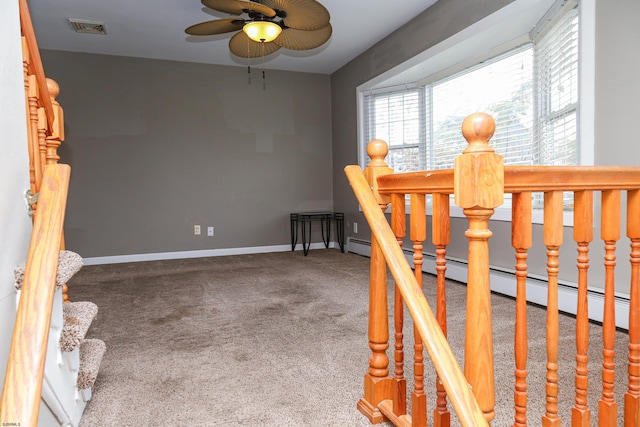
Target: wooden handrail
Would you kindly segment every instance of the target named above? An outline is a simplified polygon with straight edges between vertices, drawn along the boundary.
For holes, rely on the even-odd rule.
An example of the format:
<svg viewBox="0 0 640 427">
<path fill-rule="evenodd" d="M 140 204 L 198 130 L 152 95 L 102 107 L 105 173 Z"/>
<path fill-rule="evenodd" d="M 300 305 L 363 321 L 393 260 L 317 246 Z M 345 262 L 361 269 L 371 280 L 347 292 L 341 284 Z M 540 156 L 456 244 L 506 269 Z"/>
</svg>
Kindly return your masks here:
<svg viewBox="0 0 640 427">
<path fill-rule="evenodd" d="M 59 164 L 45 167 L 36 216 L 25 269 L 24 283 L 18 307 L 0 406 L 0 425 L 36 426 L 38 417 L 51 316 L 55 290 L 57 269 L 70 175 L 70 166 Z"/>
<path fill-rule="evenodd" d="M 353 165 L 345 167 L 345 172 L 354 192 L 367 219 L 373 234 L 382 249 L 384 257 L 424 342 L 426 349 L 450 399 L 452 405 L 462 425 L 466 427 L 475 426 L 489 426 L 472 393 L 465 377 L 424 295 L 421 290 L 387 221 L 372 193 L 369 185 L 362 171 L 358 166 Z"/>
<path fill-rule="evenodd" d="M 25 37 L 29 54 L 31 59 L 29 65 L 32 69 L 32 73 L 36 75 L 38 90 L 40 94 L 39 99 L 45 111 L 46 119 L 48 124 L 47 135 L 52 134 L 54 127 L 54 113 L 52 103 L 50 97 L 44 70 L 35 34 L 28 7 L 27 0 L 19 0 L 20 19 L 22 32 Z"/>
<path fill-rule="evenodd" d="M 640 189 L 640 169 L 636 167 L 584 166 L 504 166 L 504 193 L 532 192 L 600 190 L 625 190 Z M 426 194 L 437 193 L 454 194 L 454 173 L 452 169 L 386 175 L 378 178 L 378 192 L 382 194 L 407 193 L 422 193 Z"/>
</svg>

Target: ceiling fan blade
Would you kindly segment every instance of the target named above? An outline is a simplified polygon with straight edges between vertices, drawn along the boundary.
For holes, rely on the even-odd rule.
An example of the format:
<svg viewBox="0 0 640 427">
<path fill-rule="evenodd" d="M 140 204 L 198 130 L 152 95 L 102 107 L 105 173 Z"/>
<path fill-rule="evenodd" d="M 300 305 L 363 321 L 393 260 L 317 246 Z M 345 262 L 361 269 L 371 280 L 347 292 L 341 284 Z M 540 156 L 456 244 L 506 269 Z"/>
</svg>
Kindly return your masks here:
<svg viewBox="0 0 640 427">
<path fill-rule="evenodd" d="M 221 34 L 239 30 L 242 29 L 245 22 L 243 19 L 235 18 L 223 19 L 208 21 L 193 25 L 185 29 L 185 32 L 190 35 L 202 36 L 209 35 Z"/>
<path fill-rule="evenodd" d="M 276 13 L 272 8 L 263 4 L 245 0 L 201 0 L 202 4 L 212 9 L 223 12 L 235 15 L 239 15 L 250 11 L 259 13 L 270 18 L 275 17 Z"/>
<path fill-rule="evenodd" d="M 327 9 L 321 4 L 314 0 L 262 0 L 263 4 L 271 8 L 286 11 L 286 16 L 283 20 L 285 25 L 288 27 L 301 30 L 315 30 L 328 26 L 330 19 L 330 15 Z"/>
<path fill-rule="evenodd" d="M 306 50 L 313 49 L 322 45 L 331 37 L 332 31 L 331 25 L 330 24 L 325 27 L 317 30 L 308 31 L 289 28 L 285 28 L 279 36 L 274 42 L 285 48 L 295 50 Z"/>
<path fill-rule="evenodd" d="M 245 58 L 253 58 L 265 56 L 275 52 L 280 49 L 279 45 L 273 42 L 256 42 L 252 40 L 242 31 L 236 34 L 230 39 L 229 46 L 231 53 L 237 56 Z"/>
</svg>

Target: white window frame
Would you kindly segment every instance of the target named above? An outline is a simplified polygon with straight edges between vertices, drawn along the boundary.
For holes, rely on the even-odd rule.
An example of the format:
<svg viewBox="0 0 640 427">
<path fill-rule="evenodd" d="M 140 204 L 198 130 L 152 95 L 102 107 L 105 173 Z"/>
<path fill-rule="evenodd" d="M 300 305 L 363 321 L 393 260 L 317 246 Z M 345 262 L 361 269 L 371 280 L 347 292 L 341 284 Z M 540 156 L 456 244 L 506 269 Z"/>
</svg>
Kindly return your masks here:
<svg viewBox="0 0 640 427">
<path fill-rule="evenodd" d="M 564 4 L 565 0 L 516 0 L 507 6 L 402 64 L 360 86 L 356 90 L 358 111 L 358 156 L 359 164 L 364 167 L 367 160 L 365 135 L 364 128 L 365 124 L 363 107 L 365 93 L 383 87 L 420 84 L 423 79 L 433 80 L 448 75 L 486 59 L 508 51 L 530 40 L 533 25 L 556 10 Z M 578 116 L 578 161 L 580 165 L 594 165 L 594 130 L 593 126 L 595 114 L 594 100 L 595 90 L 595 0 L 578 0 L 580 17 L 579 24 L 579 97 Z M 503 206 L 496 209 L 492 220 L 511 221 L 511 206 Z M 534 209 L 533 218 L 534 223 L 542 223 L 543 217 L 542 209 Z M 568 226 L 573 224 L 572 212 L 564 212 L 564 224 Z M 452 203 L 451 216 L 465 217 L 460 209 Z M 431 214 L 429 205 L 427 215 Z"/>
</svg>

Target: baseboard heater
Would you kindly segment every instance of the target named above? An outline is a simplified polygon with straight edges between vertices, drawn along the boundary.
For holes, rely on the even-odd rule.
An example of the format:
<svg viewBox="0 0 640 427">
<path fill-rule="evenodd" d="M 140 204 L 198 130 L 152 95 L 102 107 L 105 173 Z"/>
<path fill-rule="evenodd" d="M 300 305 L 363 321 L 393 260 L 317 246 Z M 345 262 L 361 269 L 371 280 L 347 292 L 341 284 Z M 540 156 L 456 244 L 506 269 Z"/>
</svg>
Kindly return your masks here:
<svg viewBox="0 0 640 427">
<path fill-rule="evenodd" d="M 515 274 L 490 266 L 491 291 L 515 298 L 516 282 Z M 563 282 L 558 285 L 558 298 L 559 310 L 565 314 L 576 315 L 577 299 L 577 284 Z M 529 276 L 527 280 L 527 300 L 531 303 L 546 306 L 547 300 L 547 281 Z M 589 318 L 593 321 L 601 322 L 604 310 L 604 295 L 601 291 L 590 289 L 588 295 Z M 445 276 L 449 279 L 463 283 L 467 283 L 467 264 L 465 260 L 447 258 L 447 267 Z M 629 311 L 629 299 L 616 294 L 615 303 L 616 326 L 621 329 L 628 330 Z M 370 257 L 371 253 L 371 242 L 355 238 L 349 237 L 347 241 L 346 251 L 360 255 Z M 424 253 L 422 272 L 436 275 L 435 255 L 430 253 Z M 406 258 L 413 269 L 413 257 L 412 252 L 403 249 Z"/>
</svg>

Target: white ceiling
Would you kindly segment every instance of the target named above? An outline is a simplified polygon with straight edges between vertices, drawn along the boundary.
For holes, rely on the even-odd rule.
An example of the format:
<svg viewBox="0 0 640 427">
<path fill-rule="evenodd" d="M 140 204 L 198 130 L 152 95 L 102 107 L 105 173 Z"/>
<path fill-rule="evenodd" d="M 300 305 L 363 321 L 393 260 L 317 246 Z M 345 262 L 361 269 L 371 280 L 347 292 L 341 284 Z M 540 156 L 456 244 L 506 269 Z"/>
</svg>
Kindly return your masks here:
<svg viewBox="0 0 640 427">
<path fill-rule="evenodd" d="M 40 49 L 48 49 L 215 64 L 242 66 L 248 65 L 248 60 L 230 55 L 228 48 L 228 41 L 232 34 L 212 36 L 188 36 L 184 31 L 189 25 L 229 16 L 206 7 L 196 0 L 30 0 L 29 5 Z M 308 51 L 294 51 L 283 48 L 266 59 L 251 59 L 249 64 L 269 69 L 331 74 L 436 2 L 438 0 L 403 0 L 395 4 L 387 0 L 320 0 L 330 13 L 333 32 L 329 41 L 322 46 Z M 69 22 L 69 18 L 104 21 L 108 35 L 83 34 L 76 33 Z"/>
</svg>

